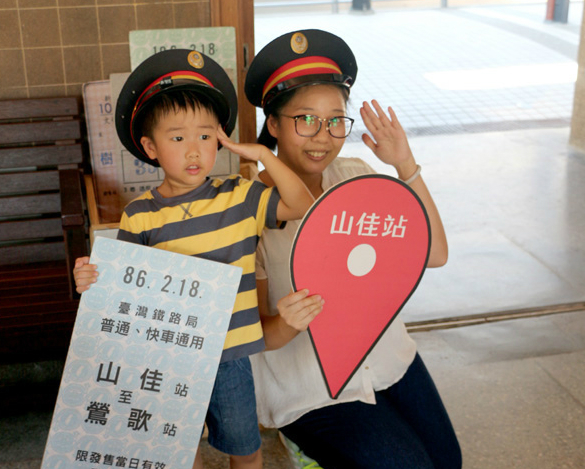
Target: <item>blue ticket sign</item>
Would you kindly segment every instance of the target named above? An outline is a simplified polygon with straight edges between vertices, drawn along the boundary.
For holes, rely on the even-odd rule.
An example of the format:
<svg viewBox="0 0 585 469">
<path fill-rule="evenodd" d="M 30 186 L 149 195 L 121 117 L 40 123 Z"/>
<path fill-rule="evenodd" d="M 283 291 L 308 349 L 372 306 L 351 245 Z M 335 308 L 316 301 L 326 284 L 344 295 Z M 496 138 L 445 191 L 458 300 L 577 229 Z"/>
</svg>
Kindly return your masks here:
<svg viewBox="0 0 585 469">
<path fill-rule="evenodd" d="M 98 237 L 93 246 L 90 262 L 98 265 L 98 282 L 82 295 L 44 454 L 42 469 L 95 469 L 109 466 L 142 469 L 191 469 L 202 432 L 206 413 L 241 276 L 241 268 L 130 243 Z"/>
</svg>

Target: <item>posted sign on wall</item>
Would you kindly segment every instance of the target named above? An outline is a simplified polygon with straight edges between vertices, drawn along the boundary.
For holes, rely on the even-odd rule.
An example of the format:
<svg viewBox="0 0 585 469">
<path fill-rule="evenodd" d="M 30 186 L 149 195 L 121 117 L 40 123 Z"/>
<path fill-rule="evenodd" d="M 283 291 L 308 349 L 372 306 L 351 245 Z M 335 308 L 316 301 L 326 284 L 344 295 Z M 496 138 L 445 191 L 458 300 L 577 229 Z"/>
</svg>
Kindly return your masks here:
<svg viewBox="0 0 585 469">
<path fill-rule="evenodd" d="M 91 262 L 98 265 L 99 281 L 82 295 L 41 469 L 94 469 L 108 467 L 144 469 L 191 469 L 201 434 L 241 275 L 241 268 L 115 240 L 98 237 L 93 246 Z"/>
</svg>

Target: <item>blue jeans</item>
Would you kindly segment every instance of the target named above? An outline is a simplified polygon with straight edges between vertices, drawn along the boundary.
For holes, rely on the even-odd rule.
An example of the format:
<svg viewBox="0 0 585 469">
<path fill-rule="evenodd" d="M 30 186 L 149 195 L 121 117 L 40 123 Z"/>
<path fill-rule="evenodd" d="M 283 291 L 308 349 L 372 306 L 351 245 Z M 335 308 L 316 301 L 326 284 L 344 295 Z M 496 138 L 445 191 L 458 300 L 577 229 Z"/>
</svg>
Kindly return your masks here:
<svg viewBox="0 0 585 469">
<path fill-rule="evenodd" d="M 325 469 L 372 469 L 376 468 L 393 469 L 459 469 L 462 465 L 461 451 L 452 425 L 436 388 L 418 353 L 403 378 L 388 389 L 376 393 L 376 406 L 358 401 L 336 404 L 309 412 L 294 422 L 280 429 L 286 436 L 300 447 L 306 455 L 314 459 Z"/>
<path fill-rule="evenodd" d="M 215 383 L 210 400 L 206 421 L 209 430 L 208 439 L 209 444 L 220 451 L 232 455 L 250 455 L 259 449 L 261 445 L 261 439 L 257 417 L 254 385 L 249 357 L 244 357 L 231 361 L 220 363 Z"/>
</svg>

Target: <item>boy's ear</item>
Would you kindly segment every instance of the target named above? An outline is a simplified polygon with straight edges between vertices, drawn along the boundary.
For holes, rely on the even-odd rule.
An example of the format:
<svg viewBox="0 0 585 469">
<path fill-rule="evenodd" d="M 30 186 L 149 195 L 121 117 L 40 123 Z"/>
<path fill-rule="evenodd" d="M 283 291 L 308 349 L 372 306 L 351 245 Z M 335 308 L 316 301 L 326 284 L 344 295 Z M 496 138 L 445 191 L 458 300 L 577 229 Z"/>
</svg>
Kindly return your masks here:
<svg viewBox="0 0 585 469">
<path fill-rule="evenodd" d="M 140 142 L 143 148 L 147 155 L 150 159 L 155 160 L 157 159 L 157 156 L 156 147 L 153 140 L 148 137 L 144 136 L 140 138 Z"/>
<path fill-rule="evenodd" d="M 278 118 L 272 115 L 269 115 L 266 120 L 266 125 L 269 132 L 272 137 L 277 138 L 278 124 L 279 126 L 278 119 Z"/>
</svg>

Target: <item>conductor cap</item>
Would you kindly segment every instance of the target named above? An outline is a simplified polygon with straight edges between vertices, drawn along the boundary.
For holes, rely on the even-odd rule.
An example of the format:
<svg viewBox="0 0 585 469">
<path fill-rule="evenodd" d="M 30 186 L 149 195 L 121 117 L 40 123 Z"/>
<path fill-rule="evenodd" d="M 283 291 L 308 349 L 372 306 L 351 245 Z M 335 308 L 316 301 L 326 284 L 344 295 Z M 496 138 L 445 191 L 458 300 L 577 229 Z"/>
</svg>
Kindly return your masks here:
<svg viewBox="0 0 585 469">
<path fill-rule="evenodd" d="M 233 84 L 224 69 L 212 59 L 197 51 L 182 49 L 173 49 L 160 52 L 146 59 L 130 74 L 119 95 L 116 108 L 116 129 L 121 142 L 135 157 L 151 165 L 158 166 L 158 162 L 147 157 L 140 143 L 142 135 L 141 123 L 145 113 L 149 108 L 153 98 L 162 94 L 182 90 L 186 90 L 200 95 L 210 101 L 225 132 L 229 136 L 234 129 L 237 116 L 237 97 Z"/>
<path fill-rule="evenodd" d="M 275 39 L 260 50 L 253 60 L 247 74 L 245 84 L 245 92 L 248 99 L 253 105 L 264 108 L 277 96 L 284 92 L 303 86 L 314 84 L 336 84 L 349 89 L 355 81 L 357 74 L 357 64 L 353 53 L 345 41 L 333 34 L 325 31 L 313 29 L 306 29 L 287 33 Z"/>
</svg>

